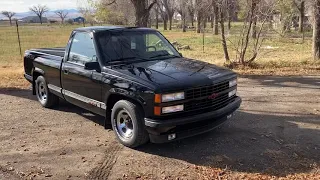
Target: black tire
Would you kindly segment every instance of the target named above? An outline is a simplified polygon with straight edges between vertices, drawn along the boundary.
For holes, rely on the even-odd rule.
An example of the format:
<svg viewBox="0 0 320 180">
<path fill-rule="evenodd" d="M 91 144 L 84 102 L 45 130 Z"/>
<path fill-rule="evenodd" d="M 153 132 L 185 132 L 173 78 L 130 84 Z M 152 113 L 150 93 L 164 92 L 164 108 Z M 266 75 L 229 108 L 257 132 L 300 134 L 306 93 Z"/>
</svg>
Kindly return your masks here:
<svg viewBox="0 0 320 180">
<path fill-rule="evenodd" d="M 35 85 L 36 95 L 38 100 L 42 106 L 47 108 L 51 108 L 57 105 L 58 105 L 59 101 L 59 97 L 58 97 L 50 92 L 48 88 L 47 84 L 43 76 L 39 76 L 35 81 Z"/>
<path fill-rule="evenodd" d="M 143 117 L 141 107 L 129 101 L 125 100 L 121 100 L 114 104 L 111 115 L 111 119 L 112 127 L 117 138 L 122 144 L 128 147 L 133 148 L 137 147 L 146 143 L 149 141 L 149 137 L 148 133 L 145 128 L 143 122 Z M 130 122 L 126 126 L 128 129 L 126 131 L 130 129 L 131 135 L 130 137 L 125 137 L 123 130 L 117 123 L 121 122 L 121 116 L 124 114 L 126 117 L 125 113 L 126 114 L 130 117 L 126 120 L 131 121 L 132 127 L 132 129 L 127 127 L 130 127 Z M 120 116 L 120 120 L 118 120 L 118 119 Z M 128 123 L 123 123 L 126 124 Z"/>
</svg>

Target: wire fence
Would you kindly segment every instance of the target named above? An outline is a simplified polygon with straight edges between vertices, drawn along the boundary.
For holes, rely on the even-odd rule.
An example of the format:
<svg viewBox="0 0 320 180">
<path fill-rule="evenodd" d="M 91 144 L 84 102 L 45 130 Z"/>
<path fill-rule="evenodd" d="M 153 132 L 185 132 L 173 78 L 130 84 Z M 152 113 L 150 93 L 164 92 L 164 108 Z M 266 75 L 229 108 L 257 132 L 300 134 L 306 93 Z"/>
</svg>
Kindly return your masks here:
<svg viewBox="0 0 320 180">
<path fill-rule="evenodd" d="M 23 66 L 22 60 L 25 50 L 30 49 L 41 48 L 64 47 L 68 42 L 71 31 L 76 28 L 86 26 L 91 26 L 88 24 L 71 24 L 47 23 L 43 24 L 37 23 L 25 23 L 21 21 L 16 21 L 0 20 L 0 67 L 16 65 Z M 187 57 L 200 59 L 211 63 L 224 62 L 224 56 L 221 48 L 220 35 L 215 37 L 209 24 L 206 29 L 202 29 L 202 34 L 197 34 L 194 27 L 187 30 L 187 33 L 182 35 L 180 27 L 174 25 L 173 31 L 163 31 L 163 26 L 161 23 L 159 29 L 172 42 L 178 44 L 178 49 Z M 292 32 L 289 37 L 281 38 L 272 32 L 267 32 L 265 36 L 266 42 L 261 48 L 259 58 L 262 61 L 280 61 L 284 60 L 288 61 L 305 61 L 311 59 L 311 40 L 312 32 L 306 32 L 306 40 L 303 44 L 299 34 Z M 232 56 L 235 54 L 233 42 L 239 38 L 239 31 L 241 33 L 242 23 L 234 23 L 231 30 L 227 35 L 229 51 Z M 289 58 L 288 54 L 292 54 L 293 51 L 295 55 Z M 187 47 L 184 49 L 181 47 Z"/>
<path fill-rule="evenodd" d="M 59 24 L 51 24 L 29 23 L 25 23 L 21 21 L 12 21 L 11 23 L 7 20 L 0 20 L 0 63 L 2 64 L 7 62 L 12 61 L 18 60 L 22 58 L 25 50 L 33 48 L 58 47 L 64 47 L 69 39 L 70 33 L 73 29 L 79 27 L 83 27 L 83 24 L 72 24 L 74 25 L 67 24 L 63 25 Z"/>
<path fill-rule="evenodd" d="M 89 24 L 77 23 L 71 24 L 67 23 L 63 24 L 55 23 L 46 23 L 42 24 L 38 23 L 26 23 L 22 21 L 16 20 L 11 22 L 8 20 L 0 20 L 0 64 L 20 61 L 20 63 L 26 49 L 58 47 L 63 47 L 67 44 L 71 31 L 76 28 L 81 27 L 90 26 Z M 190 31 L 194 31 L 194 29 L 190 29 Z"/>
</svg>

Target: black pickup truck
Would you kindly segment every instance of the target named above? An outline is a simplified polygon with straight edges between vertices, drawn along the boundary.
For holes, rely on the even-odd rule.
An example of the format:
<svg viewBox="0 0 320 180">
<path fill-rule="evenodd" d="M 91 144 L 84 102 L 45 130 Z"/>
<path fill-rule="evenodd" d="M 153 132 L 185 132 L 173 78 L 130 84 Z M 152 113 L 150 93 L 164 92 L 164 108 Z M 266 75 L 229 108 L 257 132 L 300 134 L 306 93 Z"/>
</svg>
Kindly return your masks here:
<svg viewBox="0 0 320 180">
<path fill-rule="evenodd" d="M 100 27 L 89 27 L 75 29 L 71 34 L 69 42 L 65 48 L 47 48 L 26 50 L 24 60 L 25 78 L 32 83 L 33 93 L 38 99 L 42 106 L 49 108 L 58 104 L 60 98 L 75 105 L 105 117 L 105 126 L 111 125 L 119 141 L 127 147 L 136 147 L 150 141 L 155 143 L 168 142 L 206 132 L 217 127 L 231 117 L 241 104 L 241 99 L 236 95 L 237 85 L 237 75 L 231 71 L 205 62 L 184 58 L 161 33 L 153 29 L 146 28 L 102 26 Z"/>
</svg>

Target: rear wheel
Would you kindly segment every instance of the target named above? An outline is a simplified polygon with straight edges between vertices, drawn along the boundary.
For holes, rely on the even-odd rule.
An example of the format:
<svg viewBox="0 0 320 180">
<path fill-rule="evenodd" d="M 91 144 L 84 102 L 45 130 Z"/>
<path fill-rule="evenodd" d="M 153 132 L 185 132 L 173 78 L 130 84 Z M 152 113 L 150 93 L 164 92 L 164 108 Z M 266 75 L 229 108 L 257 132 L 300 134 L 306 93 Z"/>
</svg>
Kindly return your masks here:
<svg viewBox="0 0 320 180">
<path fill-rule="evenodd" d="M 50 108 L 58 104 L 60 98 L 50 92 L 48 88 L 47 84 L 43 76 L 39 76 L 36 80 L 35 82 L 35 86 L 36 94 L 38 100 L 43 107 Z"/>
<path fill-rule="evenodd" d="M 114 106 L 112 110 L 111 119 L 113 129 L 118 140 L 125 146 L 133 148 L 139 146 L 148 142 L 149 138 L 148 134 L 144 127 L 143 120 L 142 111 L 140 107 L 129 101 L 125 100 L 119 100 Z"/>
</svg>

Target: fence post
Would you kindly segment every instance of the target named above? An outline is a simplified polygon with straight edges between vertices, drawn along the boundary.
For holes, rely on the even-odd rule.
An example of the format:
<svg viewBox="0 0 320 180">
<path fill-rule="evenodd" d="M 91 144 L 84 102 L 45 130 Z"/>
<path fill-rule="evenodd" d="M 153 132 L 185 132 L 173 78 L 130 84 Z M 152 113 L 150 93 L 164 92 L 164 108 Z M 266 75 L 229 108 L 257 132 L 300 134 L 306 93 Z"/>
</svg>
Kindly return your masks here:
<svg viewBox="0 0 320 180">
<path fill-rule="evenodd" d="M 205 51 L 205 28 L 203 28 L 202 35 L 202 40 L 203 50 L 203 54 Z"/>
<path fill-rule="evenodd" d="M 20 55 L 22 58 L 22 52 L 20 39 L 19 28 L 18 24 L 18 20 L 16 20 L 16 26 L 18 41 L 19 45 Z"/>
</svg>

